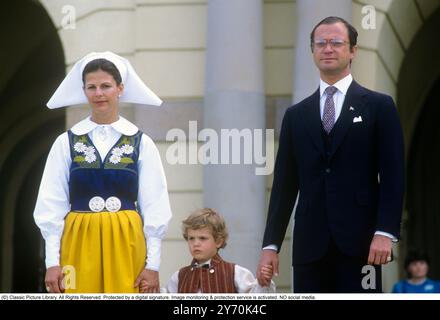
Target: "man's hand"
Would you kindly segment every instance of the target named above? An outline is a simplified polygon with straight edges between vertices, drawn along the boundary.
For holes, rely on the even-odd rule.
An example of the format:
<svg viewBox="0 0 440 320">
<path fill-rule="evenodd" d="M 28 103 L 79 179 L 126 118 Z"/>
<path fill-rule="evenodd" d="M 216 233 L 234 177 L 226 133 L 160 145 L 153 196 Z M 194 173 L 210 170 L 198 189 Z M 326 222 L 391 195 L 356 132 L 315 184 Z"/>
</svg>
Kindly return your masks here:
<svg viewBox="0 0 440 320">
<path fill-rule="evenodd" d="M 257 278 L 259 283 L 262 287 L 266 287 L 270 285 L 271 278 L 273 278 L 268 274 L 274 273 L 276 277 L 279 272 L 278 265 L 279 267 L 279 260 L 278 253 L 274 250 L 268 249 L 264 249 L 266 250 L 262 250 L 258 267 L 257 268 Z"/>
<path fill-rule="evenodd" d="M 374 235 L 371 243 L 370 248 L 368 259 L 368 264 L 373 265 L 371 264 L 380 265 L 385 264 L 391 261 L 392 241 L 390 238 L 382 235 Z"/>
<path fill-rule="evenodd" d="M 159 293 L 160 289 L 159 284 L 159 273 L 156 271 L 151 270 L 147 269 L 143 269 L 137 278 L 135 282 L 134 287 L 139 287 L 139 292 L 142 293 Z"/>
<path fill-rule="evenodd" d="M 46 290 L 50 293 L 64 293 L 65 290 L 63 284 L 63 280 L 64 276 L 62 272 L 62 268 L 59 266 L 55 266 L 47 269 L 45 278 Z"/>
</svg>

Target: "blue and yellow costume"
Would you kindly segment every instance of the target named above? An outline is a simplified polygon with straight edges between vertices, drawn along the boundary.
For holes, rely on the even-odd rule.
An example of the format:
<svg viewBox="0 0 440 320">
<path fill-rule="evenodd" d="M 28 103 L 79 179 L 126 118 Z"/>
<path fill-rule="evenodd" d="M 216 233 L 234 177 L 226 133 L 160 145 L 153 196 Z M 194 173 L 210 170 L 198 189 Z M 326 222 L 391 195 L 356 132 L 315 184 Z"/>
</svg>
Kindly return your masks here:
<svg viewBox="0 0 440 320">
<path fill-rule="evenodd" d="M 35 220 L 41 231 L 46 243 L 46 267 L 60 266 L 75 273 L 66 275 L 66 292 L 137 292 L 134 283 L 140 272 L 145 268 L 158 271 L 160 263 L 160 243 L 165 235 L 168 223 L 171 216 L 166 181 L 158 150 L 151 139 L 130 122 L 121 117 L 118 121 L 108 125 L 98 125 L 88 118 L 78 123 L 70 130 L 59 136 L 52 147 L 47 160 L 34 213 Z M 107 132 L 103 138 L 101 132 Z"/>
<path fill-rule="evenodd" d="M 146 256 L 145 238 L 142 229 L 142 219 L 136 211 L 136 203 L 138 191 L 138 175 L 137 162 L 139 154 L 139 143 L 142 135 L 141 131 L 131 137 L 122 135 L 115 146 L 105 159 L 101 160 L 98 152 L 94 157 L 95 148 L 88 135 L 76 136 L 69 130 L 69 138 L 72 160 L 70 171 L 69 191 L 72 211 L 66 216 L 61 248 L 61 266 L 72 265 L 75 269 L 75 289 L 67 289 L 66 292 L 133 292 L 134 281 L 144 267 Z M 108 208 L 102 207 L 105 199 L 116 199 L 120 201 L 119 206 Z M 111 155 L 116 154 L 120 154 L 117 164 L 110 162 Z M 84 153 L 90 151 L 88 155 L 92 161 L 88 162 Z M 132 151 L 128 154 L 123 152 L 121 147 Z M 96 199 L 94 208 L 91 199 Z"/>
</svg>

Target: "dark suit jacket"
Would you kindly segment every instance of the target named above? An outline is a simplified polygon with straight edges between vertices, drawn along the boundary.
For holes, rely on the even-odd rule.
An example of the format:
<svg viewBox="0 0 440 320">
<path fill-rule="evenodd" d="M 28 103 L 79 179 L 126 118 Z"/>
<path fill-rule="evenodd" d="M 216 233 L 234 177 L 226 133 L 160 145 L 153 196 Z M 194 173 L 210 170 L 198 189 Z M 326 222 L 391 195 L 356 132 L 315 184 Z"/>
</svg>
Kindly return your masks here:
<svg viewBox="0 0 440 320">
<path fill-rule="evenodd" d="M 331 148 L 325 149 L 320 115 L 319 98 L 319 90 L 299 103 L 289 108 L 284 115 L 274 173 L 274 179 L 263 245 L 276 244 L 280 249 L 295 202 L 299 190 L 300 194 L 296 210 L 293 245 L 293 264 L 300 264 L 314 261 L 324 256 L 327 251 L 331 236 L 340 250 L 347 255 L 367 258 L 370 244 L 375 231 L 385 231 L 399 238 L 404 189 L 404 155 L 403 136 L 397 110 L 391 97 L 365 88 L 353 81 L 348 89 L 340 115 L 332 130 Z M 353 122 L 355 117 L 361 117 L 362 122 Z"/>
</svg>

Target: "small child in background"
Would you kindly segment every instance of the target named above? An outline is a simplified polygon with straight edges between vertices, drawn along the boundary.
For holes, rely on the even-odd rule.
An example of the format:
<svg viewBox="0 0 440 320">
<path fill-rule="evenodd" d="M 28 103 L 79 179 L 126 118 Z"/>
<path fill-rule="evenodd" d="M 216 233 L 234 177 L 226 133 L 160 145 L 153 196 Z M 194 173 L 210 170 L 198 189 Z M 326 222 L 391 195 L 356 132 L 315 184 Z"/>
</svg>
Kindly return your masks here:
<svg viewBox="0 0 440 320">
<path fill-rule="evenodd" d="M 183 221 L 183 235 L 188 244 L 189 250 L 193 258 L 190 265 L 182 268 L 173 274 L 167 286 L 163 291 L 171 293 L 271 293 L 275 292 L 275 285 L 272 280 L 269 287 L 261 287 L 251 271 L 239 265 L 227 262 L 222 259 L 218 253 L 220 249 L 225 247 L 228 235 L 224 219 L 218 213 L 211 209 L 205 208 L 195 212 Z M 267 280 L 272 279 L 273 270 L 271 266 L 263 266 L 262 273 Z"/>
<path fill-rule="evenodd" d="M 400 281 L 394 285 L 392 293 L 440 293 L 440 282 L 432 280 L 428 278 L 429 266 L 429 260 L 428 256 L 424 254 L 417 251 L 410 251 L 405 260 L 405 270 L 407 273 L 407 279 Z"/>
</svg>

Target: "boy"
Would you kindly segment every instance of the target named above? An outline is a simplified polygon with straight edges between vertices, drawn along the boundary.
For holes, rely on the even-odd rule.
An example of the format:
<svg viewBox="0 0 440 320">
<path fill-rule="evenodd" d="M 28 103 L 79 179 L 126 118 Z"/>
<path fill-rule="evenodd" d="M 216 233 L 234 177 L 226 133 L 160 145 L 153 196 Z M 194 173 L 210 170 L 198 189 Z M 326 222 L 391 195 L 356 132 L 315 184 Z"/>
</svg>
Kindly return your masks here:
<svg viewBox="0 0 440 320">
<path fill-rule="evenodd" d="M 238 265 L 224 261 L 219 255 L 218 250 L 226 246 L 226 242 L 228 235 L 224 219 L 218 213 L 211 209 L 205 208 L 196 211 L 183 221 L 183 235 L 188 244 L 193 259 L 190 265 L 183 268 L 173 274 L 166 288 L 166 292 L 173 293 L 268 293 L 275 292 L 275 284 L 271 281 L 269 287 L 261 287 L 251 272 L 247 269 Z M 271 266 L 263 266 L 261 272 L 269 282 L 272 277 L 272 270 Z"/>
</svg>

